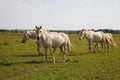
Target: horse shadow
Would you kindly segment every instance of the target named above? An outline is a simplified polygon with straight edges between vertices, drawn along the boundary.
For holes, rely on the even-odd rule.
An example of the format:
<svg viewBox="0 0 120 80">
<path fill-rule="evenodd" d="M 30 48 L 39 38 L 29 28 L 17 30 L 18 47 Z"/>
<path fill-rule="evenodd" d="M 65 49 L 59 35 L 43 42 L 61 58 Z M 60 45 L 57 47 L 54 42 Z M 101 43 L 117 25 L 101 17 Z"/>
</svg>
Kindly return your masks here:
<svg viewBox="0 0 120 80">
<path fill-rule="evenodd" d="M 19 64 L 40 64 L 45 62 L 43 61 L 38 61 L 32 60 L 32 61 L 20 62 L 8 62 L 10 61 L 6 62 L 0 62 L 0 66 L 4 66 L 9 67 L 16 64 L 18 65 Z"/>
<path fill-rule="evenodd" d="M 93 51 L 90 53 L 89 52 L 89 51 L 85 52 L 80 52 L 79 55 L 90 54 L 96 54 L 103 52 L 104 51 L 97 51 L 97 53 L 96 53 Z"/>
<path fill-rule="evenodd" d="M 16 63 L 10 62 L 0 62 L 0 66 L 4 66 L 8 67 L 15 64 Z"/>
<path fill-rule="evenodd" d="M 18 64 L 16 65 L 21 64 L 40 64 L 44 63 L 44 61 L 40 61 L 32 60 L 32 61 L 20 62 L 0 62 L 0 66 L 4 66 L 9 67 L 13 65 L 15 65 Z"/>
<path fill-rule="evenodd" d="M 34 60 L 30 61 L 24 62 L 24 64 L 40 64 L 45 62 L 43 61 L 37 61 Z"/>
<path fill-rule="evenodd" d="M 17 57 L 40 57 L 40 55 L 39 55 L 35 54 L 37 55 L 29 54 L 30 55 L 26 54 L 22 55 L 24 54 L 20 55 L 17 55 Z"/>
<path fill-rule="evenodd" d="M 79 55 L 89 54 L 88 50 L 87 52 L 79 52 Z"/>
<path fill-rule="evenodd" d="M 82 55 L 89 54 L 89 52 L 83 52 L 75 53 L 77 52 L 72 52 L 67 55 L 69 56 L 75 56 Z"/>
<path fill-rule="evenodd" d="M 19 62 L 9 61 L 0 61 L 0 66 L 4 66 L 9 67 L 13 65 L 20 64 L 40 64 L 44 62 L 45 61 L 40 61 L 32 60 L 30 61 Z M 35 54 L 37 55 L 33 54 L 35 55 L 31 54 L 26 54 L 22 55 L 18 55 L 13 57 L 40 57 L 40 55 Z"/>
<path fill-rule="evenodd" d="M 97 53 L 96 53 L 93 51 L 90 53 L 88 52 L 90 51 L 83 51 L 85 52 L 80 52 L 78 53 L 72 52 L 67 55 L 70 56 L 76 56 L 88 54 L 96 54 L 103 52 L 101 51 L 97 51 Z"/>
</svg>

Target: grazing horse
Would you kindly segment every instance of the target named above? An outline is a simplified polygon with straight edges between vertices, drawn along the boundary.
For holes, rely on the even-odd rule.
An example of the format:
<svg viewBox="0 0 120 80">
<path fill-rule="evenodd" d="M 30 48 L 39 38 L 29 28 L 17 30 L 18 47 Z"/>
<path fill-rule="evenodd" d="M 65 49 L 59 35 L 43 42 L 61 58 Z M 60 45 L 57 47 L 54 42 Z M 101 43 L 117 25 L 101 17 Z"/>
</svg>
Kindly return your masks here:
<svg viewBox="0 0 120 80">
<path fill-rule="evenodd" d="M 104 49 L 104 52 L 106 52 L 106 45 L 105 34 L 103 32 L 99 32 L 89 31 L 83 29 L 83 30 L 80 31 L 80 40 L 84 38 L 84 37 L 88 40 L 89 48 L 89 53 L 91 53 L 91 50 L 92 42 L 96 42 L 96 44 L 94 50 L 95 54 L 97 52 L 98 44 L 101 40 L 102 41 Z"/>
<path fill-rule="evenodd" d="M 36 40 L 36 31 L 25 31 L 24 34 L 22 41 L 22 43 L 25 43 L 29 38 L 35 40 Z M 44 56 L 43 55 L 40 51 L 40 47 L 41 47 L 40 43 L 36 41 L 37 49 L 38 52 L 40 56 Z"/>
<path fill-rule="evenodd" d="M 106 42 L 107 46 L 107 52 L 109 48 L 110 45 L 112 48 L 112 52 L 113 50 L 113 48 L 117 47 L 116 43 L 115 42 L 111 33 L 105 33 Z M 101 40 L 101 45 L 103 49 L 103 44 Z"/>
<path fill-rule="evenodd" d="M 50 32 L 46 31 L 41 27 L 43 26 L 38 27 L 40 26 L 35 26 L 36 30 L 37 41 L 41 43 L 39 44 L 42 44 L 45 50 L 46 63 L 47 61 L 48 63 L 47 53 L 47 49 L 49 49 L 52 57 L 53 63 L 55 63 L 55 60 L 54 53 L 57 47 L 58 48 L 59 46 L 62 55 L 63 57 L 63 62 L 67 61 L 66 60 L 66 52 L 67 48 L 69 50 L 71 50 L 71 43 L 68 36 L 66 36 L 68 35 L 64 33 Z M 54 48 L 54 51 L 51 49 Z"/>
</svg>

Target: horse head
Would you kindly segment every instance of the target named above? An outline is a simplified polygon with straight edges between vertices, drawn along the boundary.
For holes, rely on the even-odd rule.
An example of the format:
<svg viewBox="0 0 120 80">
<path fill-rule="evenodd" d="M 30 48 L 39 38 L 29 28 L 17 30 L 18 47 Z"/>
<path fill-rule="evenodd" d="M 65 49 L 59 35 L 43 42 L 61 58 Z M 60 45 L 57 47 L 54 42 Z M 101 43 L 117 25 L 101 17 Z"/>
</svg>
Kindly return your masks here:
<svg viewBox="0 0 120 80">
<path fill-rule="evenodd" d="M 37 40 L 39 40 L 41 35 L 40 31 L 41 33 L 42 31 L 42 26 L 35 26 L 36 30 L 36 36 Z"/>
<path fill-rule="evenodd" d="M 81 32 L 79 33 L 80 35 L 79 39 L 82 40 L 84 37 L 85 31 L 87 30 L 83 29 L 79 31 Z"/>
<path fill-rule="evenodd" d="M 28 34 L 26 30 L 24 33 L 24 35 L 22 41 L 22 43 L 25 43 L 29 37 L 29 36 Z"/>
</svg>

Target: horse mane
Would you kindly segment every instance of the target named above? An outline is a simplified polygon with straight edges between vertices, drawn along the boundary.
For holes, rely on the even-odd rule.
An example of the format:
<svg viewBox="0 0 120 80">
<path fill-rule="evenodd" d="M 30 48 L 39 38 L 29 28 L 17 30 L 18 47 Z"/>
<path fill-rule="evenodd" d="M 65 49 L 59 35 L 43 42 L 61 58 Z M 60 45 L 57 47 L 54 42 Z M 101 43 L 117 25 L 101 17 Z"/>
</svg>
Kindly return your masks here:
<svg viewBox="0 0 120 80">
<path fill-rule="evenodd" d="M 51 32 L 43 29 L 42 27 L 42 30 L 45 35 L 46 34 L 51 34 Z"/>
<path fill-rule="evenodd" d="M 89 39 L 91 32 L 92 31 L 85 30 L 85 34 L 84 32 L 86 38 Z"/>
</svg>

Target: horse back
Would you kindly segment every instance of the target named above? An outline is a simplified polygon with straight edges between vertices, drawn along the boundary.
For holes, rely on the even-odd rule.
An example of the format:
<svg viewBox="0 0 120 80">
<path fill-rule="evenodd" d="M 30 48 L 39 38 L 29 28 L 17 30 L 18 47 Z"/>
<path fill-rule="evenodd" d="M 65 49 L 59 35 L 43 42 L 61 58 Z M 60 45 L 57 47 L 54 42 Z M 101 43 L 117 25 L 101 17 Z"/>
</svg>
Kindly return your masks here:
<svg viewBox="0 0 120 80">
<path fill-rule="evenodd" d="M 44 42 L 48 42 L 46 43 L 50 45 L 54 48 L 59 47 L 63 44 L 64 40 L 63 38 L 59 33 L 55 32 L 51 32 L 48 36 L 47 39 L 48 40 Z"/>
<path fill-rule="evenodd" d="M 101 41 L 103 38 L 103 34 L 100 32 L 95 32 L 91 33 L 93 40 L 94 41 Z"/>
</svg>

